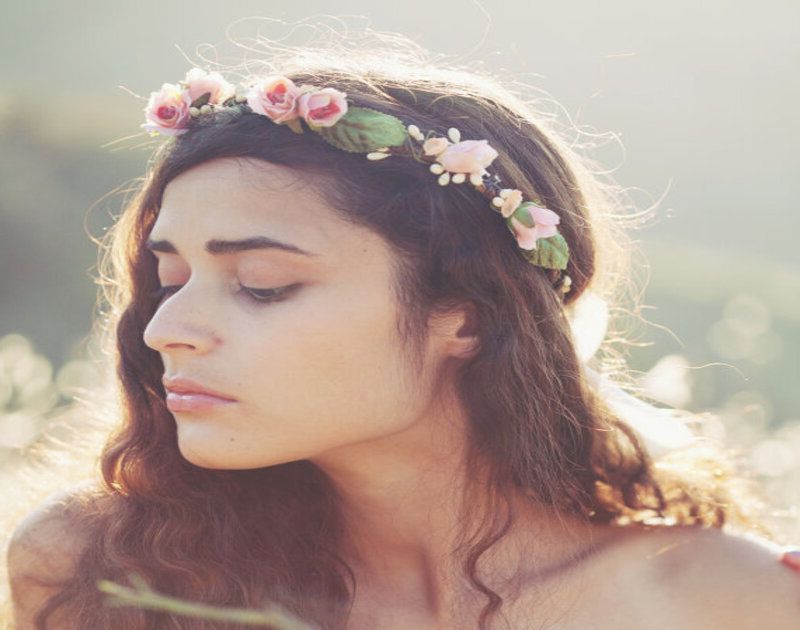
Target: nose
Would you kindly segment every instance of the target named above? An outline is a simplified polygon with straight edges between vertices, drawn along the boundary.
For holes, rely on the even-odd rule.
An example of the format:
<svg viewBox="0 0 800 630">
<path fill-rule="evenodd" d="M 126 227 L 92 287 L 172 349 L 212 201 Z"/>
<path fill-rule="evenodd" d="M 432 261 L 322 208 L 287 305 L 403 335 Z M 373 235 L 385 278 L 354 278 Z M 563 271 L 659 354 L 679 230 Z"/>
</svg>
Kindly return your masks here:
<svg viewBox="0 0 800 630">
<path fill-rule="evenodd" d="M 214 331 L 211 324 L 213 318 L 208 305 L 200 304 L 200 300 L 193 297 L 188 283 L 172 295 L 167 297 L 157 309 L 145 328 L 142 341 L 150 348 L 162 353 L 174 352 L 181 349 L 192 350 L 197 353 L 206 353 L 219 343 L 219 337 Z M 200 292 L 195 290 L 195 294 Z"/>
</svg>

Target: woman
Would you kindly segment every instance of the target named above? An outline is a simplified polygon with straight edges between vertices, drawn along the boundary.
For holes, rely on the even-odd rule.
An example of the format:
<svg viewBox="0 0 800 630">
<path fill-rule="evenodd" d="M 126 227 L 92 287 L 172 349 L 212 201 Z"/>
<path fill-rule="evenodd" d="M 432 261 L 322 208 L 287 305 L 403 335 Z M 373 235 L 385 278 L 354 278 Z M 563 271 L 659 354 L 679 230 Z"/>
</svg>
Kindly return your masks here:
<svg viewBox="0 0 800 630">
<path fill-rule="evenodd" d="M 94 583 L 101 578 L 122 582 L 134 571 L 161 593 L 221 606 L 257 608 L 275 601 L 315 628 L 795 628 L 800 618 L 800 579 L 779 563 L 775 546 L 719 530 L 727 522 L 759 527 L 736 496 L 726 463 L 705 446 L 687 445 L 674 465 L 657 466 L 635 431 L 600 392 L 596 373 L 580 358 L 572 323 L 581 295 L 619 296 L 628 288 L 625 261 L 631 244 L 622 228 L 620 190 L 595 178 L 581 158 L 521 100 L 482 74 L 434 67 L 423 59 L 374 49 L 284 58 L 238 86 L 200 69 L 150 95 L 144 129 L 170 137 L 109 237 L 106 258 L 109 338 L 114 340 L 124 417 L 102 452 L 102 480 L 56 495 L 18 527 L 8 561 L 20 628 L 193 628 L 246 627 L 145 609 L 106 606 Z"/>
</svg>

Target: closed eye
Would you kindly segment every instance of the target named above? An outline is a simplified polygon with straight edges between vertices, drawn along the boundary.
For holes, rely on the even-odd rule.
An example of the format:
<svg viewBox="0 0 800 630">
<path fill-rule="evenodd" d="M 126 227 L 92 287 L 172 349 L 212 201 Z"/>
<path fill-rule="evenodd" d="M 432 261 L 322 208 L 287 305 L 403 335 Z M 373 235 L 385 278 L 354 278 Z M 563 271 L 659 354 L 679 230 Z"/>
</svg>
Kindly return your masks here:
<svg viewBox="0 0 800 630">
<path fill-rule="evenodd" d="M 246 287 L 241 284 L 239 293 L 243 293 L 247 299 L 255 303 L 261 304 L 280 301 L 290 290 L 300 287 L 299 283 L 275 288 L 260 288 Z M 183 285 L 168 285 L 159 288 L 151 292 L 150 297 L 156 300 L 159 304 L 166 298 L 178 292 Z"/>
</svg>

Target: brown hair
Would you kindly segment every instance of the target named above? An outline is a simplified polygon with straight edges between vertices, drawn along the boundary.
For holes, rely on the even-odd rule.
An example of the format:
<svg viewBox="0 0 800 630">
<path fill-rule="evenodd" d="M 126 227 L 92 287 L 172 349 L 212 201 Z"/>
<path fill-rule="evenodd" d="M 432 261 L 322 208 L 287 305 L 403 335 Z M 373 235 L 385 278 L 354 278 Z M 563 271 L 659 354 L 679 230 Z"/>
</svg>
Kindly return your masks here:
<svg viewBox="0 0 800 630">
<path fill-rule="evenodd" d="M 328 146 L 316 133 L 296 134 L 257 115 L 229 113 L 161 145 L 141 185 L 107 237 L 103 268 L 108 330 L 115 342 L 123 417 L 101 452 L 103 487 L 78 515 L 76 527 L 93 533 L 72 580 L 39 612 L 39 629 L 54 609 L 65 605 L 79 628 L 213 628 L 220 624 L 135 608 L 103 606 L 94 582 L 102 578 L 122 582 L 134 570 L 159 592 L 217 605 L 258 607 L 273 600 L 322 628 L 343 628 L 356 579 L 338 551 L 344 528 L 334 488 L 319 468 L 304 460 L 253 470 L 208 470 L 191 465 L 178 452 L 174 419 L 165 406 L 160 355 L 143 344 L 143 330 L 156 309 L 157 274 L 153 257 L 141 246 L 156 218 L 165 186 L 179 174 L 210 159 L 230 158 L 284 165 L 305 176 L 342 218 L 373 229 L 396 251 L 395 287 L 402 329 L 411 350 L 422 347 L 429 313 L 464 301 L 474 305 L 480 340 L 479 353 L 461 366 L 455 386 L 469 414 L 470 467 L 486 460 L 491 467 L 489 491 L 501 506 L 513 489 L 525 489 L 535 501 L 594 523 L 676 523 L 720 527 L 730 519 L 753 523 L 736 497 L 735 477 L 713 450 L 684 451 L 660 468 L 633 433 L 584 379 L 568 317 L 575 301 L 590 288 L 613 304 L 623 304 L 631 289 L 630 262 L 633 243 L 624 228 L 634 223 L 620 187 L 592 172 L 592 160 L 570 148 L 552 119 L 480 70 L 465 71 L 431 62 L 408 41 L 400 53 L 397 37 L 387 49 L 375 38 L 365 48 L 274 57 L 274 70 L 301 84 L 333 86 L 347 94 L 350 104 L 375 108 L 443 136 L 454 125 L 465 139 L 485 139 L 501 153 L 491 167 L 505 184 L 537 198 L 561 216 L 560 230 L 569 245 L 572 288 L 563 301 L 545 271 L 524 261 L 509 231 L 483 198 L 466 185 L 442 187 L 424 165 L 397 157 L 375 162 Z M 487 597 L 480 627 L 502 606 L 502 598 L 476 576 L 477 559 L 508 529 L 500 509 L 472 541 L 464 567 L 475 588 Z M 624 374 L 618 357 L 607 342 L 601 352 L 618 373 Z"/>
</svg>

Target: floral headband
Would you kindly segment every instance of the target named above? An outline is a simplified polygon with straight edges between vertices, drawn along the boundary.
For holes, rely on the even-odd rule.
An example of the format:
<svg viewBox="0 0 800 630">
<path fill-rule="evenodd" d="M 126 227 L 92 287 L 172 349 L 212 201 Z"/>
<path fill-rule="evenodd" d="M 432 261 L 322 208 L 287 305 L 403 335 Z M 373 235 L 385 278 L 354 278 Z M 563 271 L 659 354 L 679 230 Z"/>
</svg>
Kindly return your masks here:
<svg viewBox="0 0 800 630">
<path fill-rule="evenodd" d="M 439 185 L 469 183 L 491 202 L 490 207 L 501 214 L 527 260 L 534 265 L 549 269 L 566 270 L 569 253 L 567 243 L 556 227 L 560 220 L 559 215 L 538 203 L 523 200 L 521 190 L 500 187 L 500 178 L 485 171 L 499 153 L 484 140 L 461 140 L 459 129 L 449 128 L 446 137 L 434 137 L 432 131 L 424 135 L 416 125 L 406 125 L 397 117 L 366 107 L 349 106 L 345 93 L 330 87 L 321 88 L 310 85 L 297 85 L 284 76 L 272 76 L 246 86 L 233 86 L 218 73 L 192 67 L 178 84 L 164 83 L 159 92 L 152 92 L 144 111 L 147 122 L 140 126 L 154 136 L 160 134 L 171 136 L 181 135 L 191 128 L 193 119 L 202 118 L 224 108 L 234 108 L 267 117 L 275 124 L 284 124 L 297 134 L 304 132 L 302 120 L 308 129 L 317 133 L 328 143 L 344 151 L 365 153 L 368 160 L 381 160 L 396 154 L 429 164 L 429 170 L 438 177 Z M 564 295 L 570 290 L 571 278 L 562 273 L 556 286 Z"/>
</svg>

